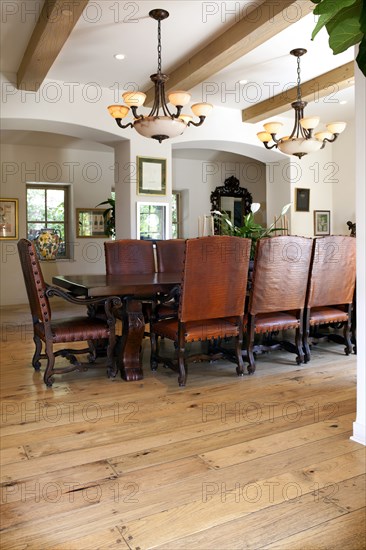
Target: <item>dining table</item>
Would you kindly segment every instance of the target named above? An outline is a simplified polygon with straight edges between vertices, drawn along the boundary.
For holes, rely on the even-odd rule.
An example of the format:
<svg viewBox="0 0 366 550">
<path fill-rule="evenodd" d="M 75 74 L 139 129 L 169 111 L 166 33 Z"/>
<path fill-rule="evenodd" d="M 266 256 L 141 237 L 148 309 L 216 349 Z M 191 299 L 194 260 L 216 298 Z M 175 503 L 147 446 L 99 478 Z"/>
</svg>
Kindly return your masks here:
<svg viewBox="0 0 366 550">
<path fill-rule="evenodd" d="M 65 275 L 57 275 L 52 278 L 53 284 L 66 290 L 75 296 L 83 296 L 87 298 L 118 296 L 122 299 L 122 308 L 115 312 L 116 316 L 122 320 L 122 335 L 119 343 L 116 347 L 116 360 L 123 379 L 127 381 L 135 381 L 143 379 L 142 354 L 142 342 L 145 331 L 145 322 L 142 310 L 142 301 L 151 299 L 153 301 L 158 293 L 168 293 L 175 287 L 181 284 L 182 272 L 165 272 L 163 273 L 120 275 L 95 274 Z"/>
</svg>

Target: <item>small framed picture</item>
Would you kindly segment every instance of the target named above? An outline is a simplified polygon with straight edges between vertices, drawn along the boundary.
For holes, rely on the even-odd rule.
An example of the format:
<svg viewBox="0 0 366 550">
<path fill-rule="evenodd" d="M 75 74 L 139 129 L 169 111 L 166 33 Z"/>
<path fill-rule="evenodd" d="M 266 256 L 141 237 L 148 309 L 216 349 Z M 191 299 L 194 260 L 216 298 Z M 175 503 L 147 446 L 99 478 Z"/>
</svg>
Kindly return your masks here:
<svg viewBox="0 0 366 550">
<path fill-rule="evenodd" d="M 309 212 L 310 200 L 310 189 L 302 188 L 297 188 L 295 189 L 296 197 L 296 201 L 295 203 L 296 207 L 296 211 L 305 212 Z"/>
<path fill-rule="evenodd" d="M 166 195 L 166 159 L 161 158 L 137 157 L 137 171 L 138 185 L 137 192 L 141 195 Z"/>
<path fill-rule="evenodd" d="M 79 238 L 108 238 L 108 236 L 105 232 L 104 218 L 103 214 L 105 210 L 101 209 L 89 208 L 91 209 L 83 208 L 77 208 L 76 211 L 76 236 Z"/>
<path fill-rule="evenodd" d="M 0 198 L 0 240 L 18 240 L 18 199 L 6 198 Z"/>
<path fill-rule="evenodd" d="M 330 235 L 330 210 L 314 210 L 314 236 L 323 236 Z"/>
</svg>

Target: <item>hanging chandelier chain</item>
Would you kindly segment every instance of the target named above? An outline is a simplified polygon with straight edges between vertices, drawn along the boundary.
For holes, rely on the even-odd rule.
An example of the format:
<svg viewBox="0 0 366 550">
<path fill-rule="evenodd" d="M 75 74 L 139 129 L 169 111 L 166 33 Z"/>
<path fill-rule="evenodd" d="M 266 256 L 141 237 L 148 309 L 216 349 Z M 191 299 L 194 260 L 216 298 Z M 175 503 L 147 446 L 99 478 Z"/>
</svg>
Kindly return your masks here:
<svg viewBox="0 0 366 550">
<path fill-rule="evenodd" d="M 300 101 L 301 101 L 301 84 L 300 65 L 300 58 L 298 55 L 297 60 L 297 100 Z"/>
<path fill-rule="evenodd" d="M 162 73 L 161 72 L 161 53 L 162 49 L 161 44 L 161 22 L 162 21 L 158 20 L 158 44 L 157 48 L 158 54 L 158 74 Z"/>
</svg>

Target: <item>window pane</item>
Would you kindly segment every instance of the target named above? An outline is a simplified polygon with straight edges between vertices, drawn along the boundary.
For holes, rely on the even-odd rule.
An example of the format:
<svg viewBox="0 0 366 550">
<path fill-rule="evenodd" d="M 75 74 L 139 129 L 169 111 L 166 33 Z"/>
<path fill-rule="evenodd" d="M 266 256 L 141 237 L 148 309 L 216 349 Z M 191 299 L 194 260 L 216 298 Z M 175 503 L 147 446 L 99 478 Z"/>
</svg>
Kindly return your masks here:
<svg viewBox="0 0 366 550">
<path fill-rule="evenodd" d="M 28 221 L 37 220 L 45 220 L 46 216 L 45 207 L 45 196 L 46 192 L 45 189 L 37 189 L 27 188 L 27 217 Z"/>
<path fill-rule="evenodd" d="M 140 216 L 140 237 L 146 239 L 165 239 L 165 211 L 164 207 L 160 206 L 155 206 L 145 205 L 141 207 Z"/>
<path fill-rule="evenodd" d="M 178 232 L 177 230 L 178 228 L 176 224 L 173 224 L 172 227 L 172 237 L 173 239 L 177 239 L 178 237 Z"/>
<path fill-rule="evenodd" d="M 65 210 L 64 207 L 64 191 L 55 189 L 47 189 L 47 217 L 48 221 L 64 221 Z"/>
<path fill-rule="evenodd" d="M 27 226 L 27 238 L 31 240 L 33 240 L 38 234 L 38 232 L 46 225 L 43 223 L 28 223 Z"/>
</svg>

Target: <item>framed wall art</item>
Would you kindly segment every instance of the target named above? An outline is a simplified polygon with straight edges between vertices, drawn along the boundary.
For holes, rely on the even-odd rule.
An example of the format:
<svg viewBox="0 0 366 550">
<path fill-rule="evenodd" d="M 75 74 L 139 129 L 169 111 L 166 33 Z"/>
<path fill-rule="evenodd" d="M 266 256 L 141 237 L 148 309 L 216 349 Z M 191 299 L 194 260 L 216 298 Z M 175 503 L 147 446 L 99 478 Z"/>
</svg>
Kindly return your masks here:
<svg viewBox="0 0 366 550">
<path fill-rule="evenodd" d="M 296 211 L 303 212 L 309 212 L 310 200 L 310 189 L 304 188 L 296 188 L 295 191 L 295 197 L 296 201 L 295 203 L 296 207 Z"/>
<path fill-rule="evenodd" d="M 314 236 L 323 236 L 330 235 L 330 210 L 314 210 Z"/>
<path fill-rule="evenodd" d="M 138 185 L 137 192 L 141 195 L 166 195 L 166 159 L 161 158 L 137 157 L 137 173 Z"/>
<path fill-rule="evenodd" d="M 76 211 L 76 236 L 79 238 L 108 238 L 108 236 L 105 232 L 104 218 L 103 215 L 104 209 L 88 208 L 77 208 Z"/>
<path fill-rule="evenodd" d="M 0 198 L 0 240 L 18 240 L 18 199 L 6 198 Z"/>
</svg>

